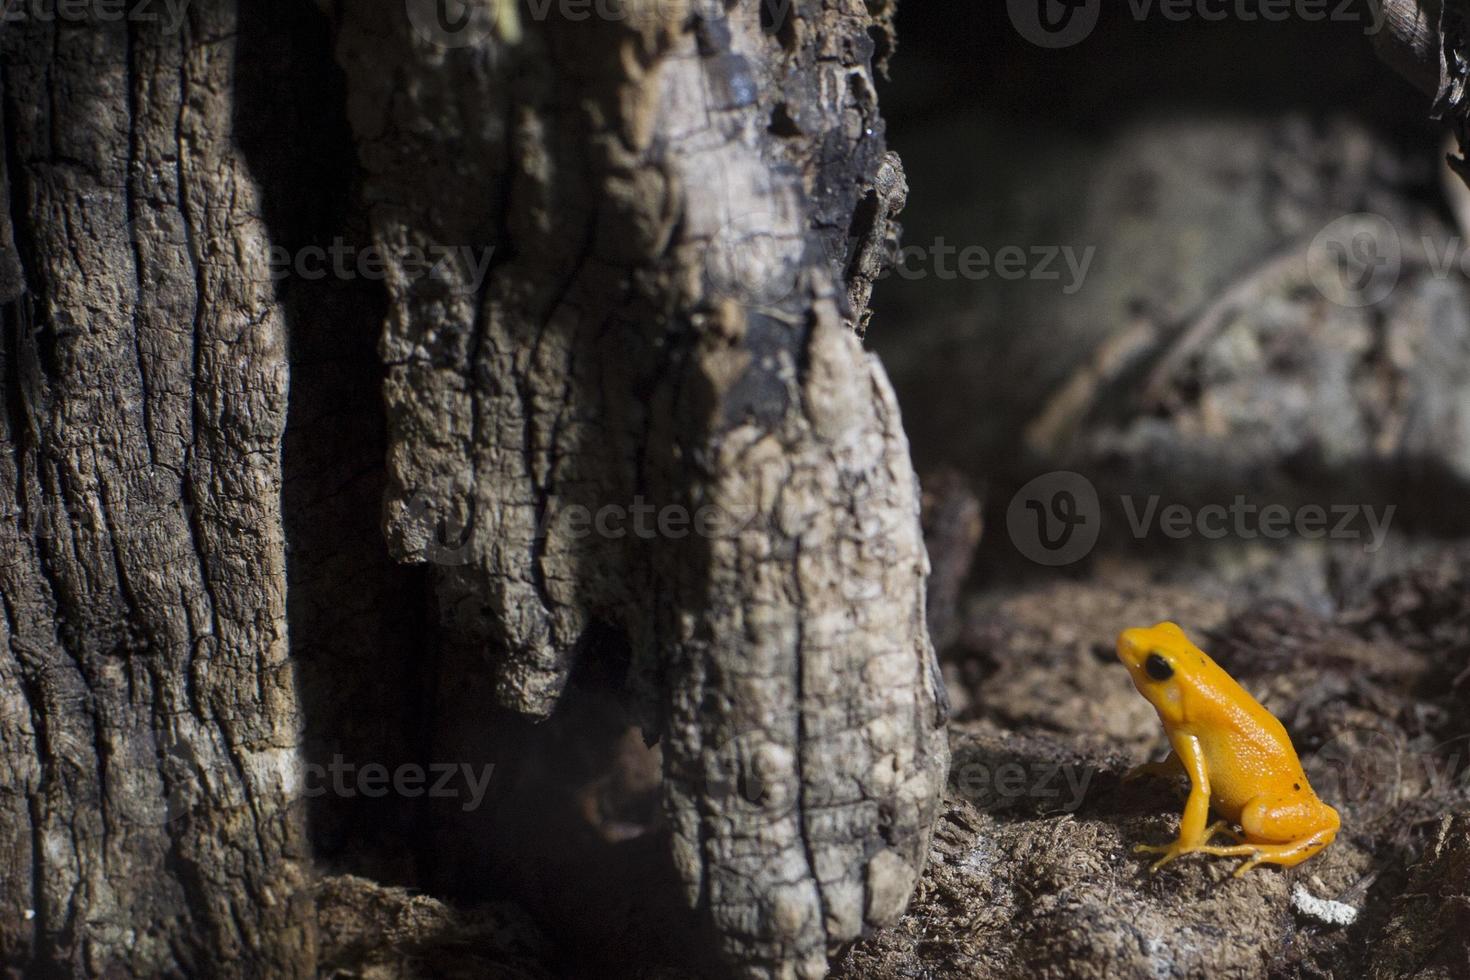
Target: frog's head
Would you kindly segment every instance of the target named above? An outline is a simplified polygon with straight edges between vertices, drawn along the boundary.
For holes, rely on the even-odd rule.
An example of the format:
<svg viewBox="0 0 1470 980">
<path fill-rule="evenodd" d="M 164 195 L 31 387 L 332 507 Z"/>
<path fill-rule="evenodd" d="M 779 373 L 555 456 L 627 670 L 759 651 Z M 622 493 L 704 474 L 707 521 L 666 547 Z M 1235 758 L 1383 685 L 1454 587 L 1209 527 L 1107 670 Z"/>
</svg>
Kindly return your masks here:
<svg viewBox="0 0 1470 980">
<path fill-rule="evenodd" d="M 1137 690 L 1155 707 L 1163 721 L 1176 724 L 1184 721 L 1185 689 L 1196 665 L 1203 657 L 1202 652 L 1190 642 L 1180 627 L 1171 622 L 1162 622 L 1152 627 L 1127 629 L 1120 634 L 1117 643 L 1117 656 L 1128 669 Z"/>
</svg>

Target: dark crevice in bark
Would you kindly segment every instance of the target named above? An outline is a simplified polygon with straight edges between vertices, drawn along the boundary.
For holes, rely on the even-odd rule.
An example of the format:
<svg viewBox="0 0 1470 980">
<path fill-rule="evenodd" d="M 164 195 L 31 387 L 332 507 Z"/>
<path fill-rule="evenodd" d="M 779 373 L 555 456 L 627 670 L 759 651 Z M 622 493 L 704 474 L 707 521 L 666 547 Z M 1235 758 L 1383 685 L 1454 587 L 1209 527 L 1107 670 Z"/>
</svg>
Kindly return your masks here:
<svg viewBox="0 0 1470 980">
<path fill-rule="evenodd" d="M 794 762 L 798 799 L 796 810 L 798 834 L 807 868 L 807 877 L 815 883 L 821 912 L 825 918 L 828 913 L 828 904 L 823 883 L 818 876 L 819 868 L 812 845 L 812 839 L 808 826 L 808 814 L 812 812 L 812 801 L 810 797 L 810 781 L 804 777 L 806 767 L 802 747 L 810 744 L 805 717 L 806 705 L 811 702 L 805 694 L 805 665 L 800 655 L 804 645 L 806 599 L 800 577 L 797 576 L 794 586 L 796 605 L 801 612 L 795 622 L 795 648 L 797 655 L 793 657 L 793 684 L 797 709 L 795 713 L 797 751 Z M 801 544 L 799 540 L 793 543 L 793 565 L 799 566 L 801 559 Z"/>
<path fill-rule="evenodd" d="M 357 166 L 346 118 L 346 94 L 341 70 L 331 59 L 330 24 L 320 13 L 290 0 L 272 0 L 243 9 L 238 40 L 241 53 L 234 124 L 252 174 L 258 181 L 271 242 L 290 267 L 275 285 L 287 322 L 292 377 L 283 452 L 283 517 L 288 540 L 288 616 L 306 729 L 305 762 L 325 769 L 339 754 L 347 764 L 432 764 L 432 684 L 439 664 L 428 570 L 397 565 L 388 558 L 378 525 L 383 491 L 384 422 L 377 346 L 386 304 L 384 283 L 360 277 L 355 261 L 347 269 L 355 278 L 298 276 L 296 262 L 305 249 L 326 248 L 341 240 L 359 256 L 372 240 L 361 215 Z M 400 885 L 422 887 L 434 845 L 428 831 L 428 799 L 339 796 L 331 791 L 307 800 L 310 839 L 325 867 Z"/>
</svg>

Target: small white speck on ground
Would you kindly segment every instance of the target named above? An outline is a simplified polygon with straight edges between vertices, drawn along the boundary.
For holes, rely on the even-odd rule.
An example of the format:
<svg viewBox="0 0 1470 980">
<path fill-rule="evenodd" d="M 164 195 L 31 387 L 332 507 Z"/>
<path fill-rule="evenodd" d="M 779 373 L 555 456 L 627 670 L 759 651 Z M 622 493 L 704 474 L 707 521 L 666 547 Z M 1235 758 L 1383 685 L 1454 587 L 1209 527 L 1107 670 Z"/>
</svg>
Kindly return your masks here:
<svg viewBox="0 0 1470 980">
<path fill-rule="evenodd" d="M 24 912 L 24 920 L 29 921 L 34 920 L 36 913 L 34 909 L 26 909 Z"/>
<path fill-rule="evenodd" d="M 1346 903 L 1314 896 L 1301 884 L 1296 883 L 1293 888 L 1291 899 L 1293 908 L 1300 913 L 1329 925 L 1344 926 L 1350 925 L 1356 920 L 1360 909 Z"/>
</svg>

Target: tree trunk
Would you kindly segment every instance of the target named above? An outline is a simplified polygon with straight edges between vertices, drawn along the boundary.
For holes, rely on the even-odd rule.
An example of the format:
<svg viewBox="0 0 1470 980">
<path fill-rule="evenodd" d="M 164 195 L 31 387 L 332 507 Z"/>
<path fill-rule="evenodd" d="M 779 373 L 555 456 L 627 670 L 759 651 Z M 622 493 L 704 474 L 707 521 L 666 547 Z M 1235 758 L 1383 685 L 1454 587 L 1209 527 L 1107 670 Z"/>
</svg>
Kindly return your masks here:
<svg viewBox="0 0 1470 980">
<path fill-rule="evenodd" d="M 5 25 L 3 87 L 7 251 L 0 496 L 9 512 L 3 526 L 0 757 L 0 939 L 4 964 L 37 975 L 208 975 L 227 963 L 248 976 L 305 976 L 314 957 L 301 821 L 291 805 L 296 793 L 299 715 L 287 647 L 280 452 L 288 382 L 284 324 L 263 259 L 268 255 L 258 193 L 233 140 L 234 19 L 227 4 L 200 4 L 177 31 L 105 19 L 83 24 L 38 20 Z"/>
<path fill-rule="evenodd" d="M 0 575 L 8 631 L 3 676 L 0 951 L 7 966 L 67 972 L 306 974 L 315 967 L 299 765 L 348 744 L 361 758 L 408 759 L 430 725 L 440 746 L 460 744 L 490 723 L 456 664 L 488 662 L 497 703 L 536 719 L 552 716 L 578 660 L 629 653 L 624 690 L 648 737 L 662 739 L 673 864 L 728 962 L 748 976 L 821 976 L 834 949 L 900 914 L 919 876 L 947 764 L 942 690 L 924 621 L 924 556 L 914 475 L 891 388 L 859 340 L 906 189 L 898 159 L 885 150 L 873 78 L 892 43 L 889 4 L 627 0 L 579 21 L 553 4 L 486 2 L 456 21 L 434 0 L 363 0 L 329 10 L 334 39 L 282 3 L 237 18 L 224 1 L 189 6 L 183 25 L 21 23 L 3 29 L 6 218 L 0 276 L 6 304 L 3 487 L 15 500 Z M 269 258 L 342 225 L 370 228 L 387 285 L 276 279 Z M 311 97 L 280 90 L 322 76 L 333 46 L 345 80 L 342 108 L 360 177 L 304 168 L 322 127 L 285 109 Z M 409 845 L 390 835 L 343 860 L 421 885 L 414 866 L 382 858 Z M 425 623 L 412 579 L 379 561 L 385 546 L 400 562 L 432 566 L 437 612 Z M 352 822 L 346 800 L 312 807 L 312 849 Z M 355 182 L 353 213 L 313 223 L 295 212 Z M 377 333 L 387 442 L 361 392 L 374 382 L 365 344 Z M 386 483 L 381 538 L 354 533 L 374 511 L 375 473 Z"/>
</svg>

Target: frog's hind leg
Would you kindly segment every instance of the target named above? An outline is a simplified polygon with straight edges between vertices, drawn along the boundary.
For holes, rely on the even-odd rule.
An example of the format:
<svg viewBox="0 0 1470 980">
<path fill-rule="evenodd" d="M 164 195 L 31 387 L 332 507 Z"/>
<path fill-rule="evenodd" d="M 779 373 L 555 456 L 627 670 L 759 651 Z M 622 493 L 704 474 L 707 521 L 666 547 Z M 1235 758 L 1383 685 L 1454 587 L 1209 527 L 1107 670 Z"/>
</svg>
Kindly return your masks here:
<svg viewBox="0 0 1470 980">
<path fill-rule="evenodd" d="M 1226 835 L 1237 843 L 1245 842 L 1246 837 L 1234 829 L 1230 821 L 1224 820 L 1218 820 L 1207 828 L 1205 832 L 1205 838 L 1206 842 L 1218 834 Z"/>
<path fill-rule="evenodd" d="M 1337 828 L 1325 828 L 1299 840 L 1282 843 L 1247 843 L 1225 846 L 1203 845 L 1196 847 L 1192 851 L 1222 857 L 1248 857 L 1234 872 L 1234 877 L 1240 877 L 1261 863 L 1272 863 L 1287 867 L 1294 866 L 1317 853 L 1335 838 Z"/>
<path fill-rule="evenodd" d="M 1335 838 L 1339 825 L 1336 811 L 1315 799 L 1285 801 L 1265 797 L 1255 799 L 1241 811 L 1241 825 L 1246 833 L 1247 842 L 1221 847 L 1207 845 L 1197 848 L 1202 852 L 1218 856 L 1237 856 L 1249 858 L 1233 873 L 1238 878 L 1261 863 L 1272 863 L 1287 867 L 1300 863 L 1322 850 Z"/>
<path fill-rule="evenodd" d="M 1294 866 L 1318 853 L 1336 837 L 1337 827 L 1322 829 L 1309 836 L 1290 843 L 1275 845 L 1256 845 L 1257 853 L 1235 870 L 1234 877 L 1241 877 L 1257 865 L 1264 862 L 1277 864 L 1286 867 Z"/>
<path fill-rule="evenodd" d="M 1220 834 L 1228 836 L 1239 844 L 1246 838 L 1233 829 L 1229 821 L 1219 820 L 1204 829 L 1201 836 L 1194 842 L 1180 841 L 1167 845 L 1153 845 L 1139 844 L 1134 847 L 1134 853 L 1155 853 L 1164 855 L 1152 865 L 1151 870 L 1155 871 L 1176 858 L 1191 853 L 1213 853 L 1232 849 L 1228 847 L 1214 847 L 1207 842 Z M 1249 851 L 1255 851 L 1255 845 L 1246 845 Z"/>
</svg>

